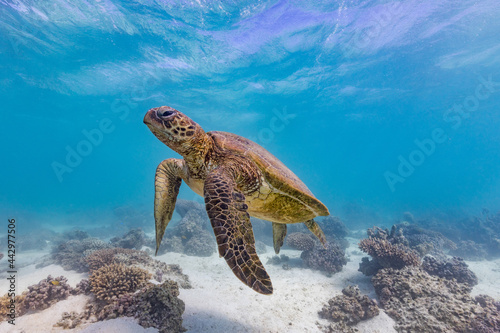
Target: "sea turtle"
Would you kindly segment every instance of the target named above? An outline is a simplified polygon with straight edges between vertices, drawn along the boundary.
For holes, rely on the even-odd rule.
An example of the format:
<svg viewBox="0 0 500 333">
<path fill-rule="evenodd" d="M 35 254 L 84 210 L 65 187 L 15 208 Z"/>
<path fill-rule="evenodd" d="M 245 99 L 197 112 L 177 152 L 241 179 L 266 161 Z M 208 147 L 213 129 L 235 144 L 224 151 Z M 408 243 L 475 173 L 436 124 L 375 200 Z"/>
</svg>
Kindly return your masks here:
<svg viewBox="0 0 500 333">
<path fill-rule="evenodd" d="M 172 216 L 182 180 L 195 192 L 204 197 L 206 209 L 216 237 L 219 253 L 225 260 L 236 276 L 244 283 L 261 294 L 271 294 L 273 290 L 270 278 L 256 253 L 254 236 L 249 216 L 252 216 L 272 222 L 274 249 L 278 253 L 286 234 L 286 223 L 304 223 L 313 234 L 325 245 L 325 236 L 313 218 L 319 216 L 329 216 L 328 208 L 316 198 L 301 180 L 278 159 L 258 144 L 245 138 L 231 133 L 216 131 L 206 133 L 198 124 L 176 109 L 166 106 L 149 109 L 144 118 L 144 122 L 159 140 L 181 155 L 183 159 L 170 158 L 161 162 L 156 171 L 154 209 L 156 236 L 156 253 L 159 247 L 167 226 Z"/>
</svg>

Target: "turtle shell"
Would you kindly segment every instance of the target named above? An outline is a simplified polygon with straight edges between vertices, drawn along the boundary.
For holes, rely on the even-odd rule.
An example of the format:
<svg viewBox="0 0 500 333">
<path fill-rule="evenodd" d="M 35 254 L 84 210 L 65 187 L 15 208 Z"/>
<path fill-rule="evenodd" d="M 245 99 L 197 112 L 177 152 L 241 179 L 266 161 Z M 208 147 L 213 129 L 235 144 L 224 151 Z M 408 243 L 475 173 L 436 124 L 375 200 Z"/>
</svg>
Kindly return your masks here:
<svg viewBox="0 0 500 333">
<path fill-rule="evenodd" d="M 259 168 L 268 183 L 277 190 L 286 193 L 304 204 L 314 211 L 319 216 L 328 216 L 329 212 L 326 206 L 316 198 L 303 182 L 287 167 L 281 161 L 260 145 L 248 139 L 232 133 L 216 131 L 206 133 L 213 138 L 215 145 L 223 149 L 231 151 L 250 158 Z"/>
</svg>

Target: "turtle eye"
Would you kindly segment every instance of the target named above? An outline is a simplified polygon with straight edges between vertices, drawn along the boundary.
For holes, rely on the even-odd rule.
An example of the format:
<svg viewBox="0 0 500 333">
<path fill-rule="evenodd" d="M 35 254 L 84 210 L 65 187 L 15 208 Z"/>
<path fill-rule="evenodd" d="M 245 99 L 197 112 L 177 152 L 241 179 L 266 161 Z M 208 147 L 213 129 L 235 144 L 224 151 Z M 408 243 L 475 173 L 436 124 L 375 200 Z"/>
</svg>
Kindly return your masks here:
<svg viewBox="0 0 500 333">
<path fill-rule="evenodd" d="M 165 111 L 158 111 L 157 114 L 159 117 L 166 118 L 174 114 L 176 112 L 174 111 L 169 110 Z"/>
</svg>

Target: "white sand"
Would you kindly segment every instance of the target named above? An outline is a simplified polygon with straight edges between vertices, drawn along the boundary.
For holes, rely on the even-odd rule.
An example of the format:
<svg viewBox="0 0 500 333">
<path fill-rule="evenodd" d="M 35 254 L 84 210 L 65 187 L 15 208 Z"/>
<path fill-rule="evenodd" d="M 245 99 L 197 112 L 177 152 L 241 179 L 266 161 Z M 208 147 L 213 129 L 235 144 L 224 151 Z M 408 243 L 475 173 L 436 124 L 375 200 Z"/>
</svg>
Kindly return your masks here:
<svg viewBox="0 0 500 333">
<path fill-rule="evenodd" d="M 329 277 L 317 271 L 296 267 L 286 270 L 279 266 L 266 264 L 267 260 L 275 254 L 270 247 L 268 252 L 260 255 L 273 282 L 275 292 L 270 296 L 260 295 L 242 284 L 233 274 L 223 259 L 214 254 L 207 258 L 194 257 L 176 253 L 169 253 L 156 258 L 169 264 L 179 264 L 185 274 L 189 275 L 194 289 L 180 289 L 180 298 L 187 304 L 183 317 L 188 332 L 217 332 L 319 332 L 318 324 L 327 326 L 329 321 L 319 318 L 318 313 L 330 297 L 341 294 L 341 289 L 350 284 L 357 284 L 363 293 L 375 299 L 375 293 L 369 279 L 357 271 L 362 255 L 353 245 L 346 251 L 351 260 L 341 272 Z M 0 325 L 0 332 L 58 332 L 62 329 L 53 327 L 64 311 L 81 311 L 84 307 L 87 297 L 79 295 L 71 297 L 43 311 L 17 318 L 15 328 L 5 322 Z M 500 259 L 494 261 L 484 262 L 468 262 L 469 266 L 479 276 L 479 285 L 474 288 L 473 294 L 487 294 L 500 300 L 498 284 L 500 280 Z M 158 332 L 154 328 L 144 329 L 131 318 L 121 318 L 87 325 L 67 332 L 94 332 L 127 333 Z M 60 266 L 52 265 L 35 271 L 33 265 L 22 270 L 18 286 L 23 289 L 49 275 L 55 276 L 64 275 L 72 286 L 87 275 L 63 270 Z M 361 333 L 394 333 L 393 320 L 382 311 L 380 315 L 370 320 L 358 324 L 357 327 Z M 299 262 L 300 251 L 282 250 L 282 254 L 290 256 L 291 264 Z M 4 288 L 8 285 L 1 279 L 0 288 Z M 350 239 L 353 244 L 357 241 Z"/>
</svg>

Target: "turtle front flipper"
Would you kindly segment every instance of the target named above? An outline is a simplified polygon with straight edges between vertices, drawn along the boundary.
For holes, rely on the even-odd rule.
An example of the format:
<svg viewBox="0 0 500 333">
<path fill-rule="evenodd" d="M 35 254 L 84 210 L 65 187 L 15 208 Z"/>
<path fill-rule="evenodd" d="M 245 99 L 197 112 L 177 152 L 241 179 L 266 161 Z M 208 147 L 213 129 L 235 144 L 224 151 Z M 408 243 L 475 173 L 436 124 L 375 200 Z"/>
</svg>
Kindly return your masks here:
<svg viewBox="0 0 500 333">
<path fill-rule="evenodd" d="M 247 211 L 248 207 L 245 203 L 245 196 L 236 190 L 236 182 L 229 172 L 219 167 L 207 175 L 204 187 L 204 193 L 206 208 L 209 217 L 217 240 L 219 253 L 225 260 L 236 276 L 244 283 L 256 291 L 263 294 L 272 294 L 273 288 L 270 278 L 257 255 L 255 248 L 255 242 L 250 217 Z"/>
<path fill-rule="evenodd" d="M 317 223 L 312 219 L 305 222 L 304 223 L 309 230 L 316 236 L 325 248 L 326 248 L 327 244 L 326 236 L 325 235 Z"/>
<path fill-rule="evenodd" d="M 171 158 L 163 161 L 157 167 L 155 178 L 155 191 L 154 210 L 156 239 L 156 250 L 155 254 L 157 254 L 166 228 L 172 217 L 174 210 L 176 201 L 182 181 L 183 169 L 184 160 Z"/>
</svg>

